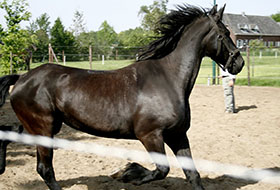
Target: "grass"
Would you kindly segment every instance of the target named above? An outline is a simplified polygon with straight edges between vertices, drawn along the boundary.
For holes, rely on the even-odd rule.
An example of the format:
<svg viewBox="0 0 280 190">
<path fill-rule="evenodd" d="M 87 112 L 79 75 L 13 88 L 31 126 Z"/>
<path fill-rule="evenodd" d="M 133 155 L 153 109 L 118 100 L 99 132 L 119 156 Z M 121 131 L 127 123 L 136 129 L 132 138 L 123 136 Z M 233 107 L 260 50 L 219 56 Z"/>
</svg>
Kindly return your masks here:
<svg viewBox="0 0 280 190">
<path fill-rule="evenodd" d="M 252 86 L 271 86 L 280 87 L 280 57 L 276 58 L 273 56 L 263 56 L 261 59 L 257 56 L 250 56 L 250 76 L 251 76 L 250 80 Z M 104 64 L 102 64 L 102 61 L 93 61 L 92 66 L 93 70 L 111 70 L 121 68 L 133 63 L 133 60 L 106 60 Z M 209 58 L 204 58 L 202 62 L 200 71 L 199 72 L 198 77 L 196 81 L 197 84 L 207 84 L 209 79 L 212 84 L 212 60 Z M 248 85 L 248 81 L 247 78 L 248 74 L 247 63 L 246 63 L 242 71 L 237 76 L 236 85 Z M 81 68 L 86 69 L 90 69 L 89 62 L 66 62 L 66 66 Z M 32 63 L 31 68 L 37 67 L 44 63 Z M 243 59 L 247 62 L 247 59 L 245 55 Z M 218 82 L 221 84 L 221 81 Z M 218 76 L 218 72 L 217 73 Z"/>
<path fill-rule="evenodd" d="M 131 60 L 108 60 L 103 63 L 105 64 L 102 64 L 102 61 L 93 61 L 92 64 L 92 69 L 97 70 L 111 70 L 121 68 L 133 63 L 133 61 Z M 82 61 L 84 62 L 68 62 L 67 61 L 66 66 L 79 68 L 86 69 L 90 69 L 90 65 L 89 62 L 88 62 Z M 39 67 L 37 66 L 44 64 L 42 63 L 35 63 L 31 65 L 31 69 L 32 68 Z M 62 62 L 61 64 L 63 64 Z"/>
<path fill-rule="evenodd" d="M 264 57 L 260 58 L 257 56 L 251 56 L 250 59 L 250 82 L 251 86 L 271 86 L 280 87 L 280 57 L 276 58 L 273 56 L 262 56 Z M 207 80 L 209 76 L 210 77 L 212 81 L 212 60 L 209 58 L 204 58 L 201 67 L 200 71 L 198 76 L 197 83 L 202 84 L 207 84 Z M 244 56 L 243 57 L 245 61 L 245 65 L 242 70 L 237 76 L 236 83 L 238 85 L 248 85 L 248 67 L 247 58 L 248 57 Z"/>
</svg>

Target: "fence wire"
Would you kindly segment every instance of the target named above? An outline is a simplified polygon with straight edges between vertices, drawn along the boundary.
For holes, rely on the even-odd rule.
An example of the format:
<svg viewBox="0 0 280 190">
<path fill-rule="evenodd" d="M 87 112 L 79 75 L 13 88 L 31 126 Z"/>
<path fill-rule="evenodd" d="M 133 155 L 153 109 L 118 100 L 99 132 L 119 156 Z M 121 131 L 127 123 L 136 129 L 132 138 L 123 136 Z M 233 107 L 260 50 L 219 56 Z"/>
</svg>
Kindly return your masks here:
<svg viewBox="0 0 280 190">
<path fill-rule="evenodd" d="M 26 134 L 21 134 L 14 132 L 8 132 L 0 131 L 0 139 L 5 140 L 32 145 L 37 145 L 46 147 L 51 148 L 59 148 L 63 149 L 95 154 L 99 156 L 106 157 L 114 157 L 128 160 L 147 163 L 155 163 L 162 165 L 168 165 L 179 168 L 177 160 L 173 157 L 167 156 L 169 163 L 167 163 L 165 155 L 153 152 L 149 154 L 153 158 L 154 162 L 152 162 L 149 156 L 147 156 L 147 152 L 135 150 L 130 150 L 122 148 L 112 147 L 105 146 L 94 143 L 84 143 L 62 139 L 56 138 L 51 138 L 43 136 L 37 136 Z M 276 172 L 272 170 L 266 169 L 254 169 L 236 165 L 226 164 L 200 159 L 195 159 L 195 164 L 197 168 L 201 171 L 214 173 L 219 175 L 224 174 L 232 177 L 250 181 L 260 182 L 274 184 L 280 184 L 280 172 Z M 193 164 L 193 160 L 189 158 L 185 157 L 177 157 L 180 162 L 181 166 L 185 169 L 194 170 Z"/>
</svg>

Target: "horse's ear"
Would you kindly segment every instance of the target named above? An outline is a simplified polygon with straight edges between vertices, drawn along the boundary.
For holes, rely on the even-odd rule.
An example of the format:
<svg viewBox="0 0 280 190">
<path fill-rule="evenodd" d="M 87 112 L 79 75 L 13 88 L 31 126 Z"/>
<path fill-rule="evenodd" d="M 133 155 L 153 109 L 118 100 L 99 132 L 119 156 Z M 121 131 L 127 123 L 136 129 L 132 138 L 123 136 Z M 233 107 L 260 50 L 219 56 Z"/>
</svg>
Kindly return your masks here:
<svg viewBox="0 0 280 190">
<path fill-rule="evenodd" d="M 210 15 L 214 16 L 217 12 L 217 5 L 218 4 L 214 5 L 210 12 Z"/>
<path fill-rule="evenodd" d="M 224 4 L 224 6 L 218 11 L 217 16 L 218 14 L 218 19 L 221 20 L 222 20 L 224 11 L 226 6 L 226 4 Z"/>
</svg>

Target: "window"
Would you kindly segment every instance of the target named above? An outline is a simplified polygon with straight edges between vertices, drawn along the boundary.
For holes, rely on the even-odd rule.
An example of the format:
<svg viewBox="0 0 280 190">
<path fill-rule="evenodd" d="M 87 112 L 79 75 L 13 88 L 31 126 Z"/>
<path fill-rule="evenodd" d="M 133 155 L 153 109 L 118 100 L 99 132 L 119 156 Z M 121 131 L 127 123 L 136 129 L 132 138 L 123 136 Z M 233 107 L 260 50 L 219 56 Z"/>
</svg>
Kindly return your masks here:
<svg viewBox="0 0 280 190">
<path fill-rule="evenodd" d="M 237 41 L 237 46 L 238 48 L 243 47 L 243 40 L 239 39 Z"/>
<path fill-rule="evenodd" d="M 268 47 L 273 47 L 274 43 L 273 41 L 268 41 Z"/>
</svg>

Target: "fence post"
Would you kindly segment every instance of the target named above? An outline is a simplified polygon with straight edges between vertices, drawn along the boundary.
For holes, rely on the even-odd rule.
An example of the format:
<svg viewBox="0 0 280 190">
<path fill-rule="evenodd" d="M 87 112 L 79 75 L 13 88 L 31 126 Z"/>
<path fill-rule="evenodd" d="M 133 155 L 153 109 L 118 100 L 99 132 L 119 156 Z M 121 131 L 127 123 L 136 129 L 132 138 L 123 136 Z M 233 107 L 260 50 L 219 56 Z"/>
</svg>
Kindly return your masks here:
<svg viewBox="0 0 280 190">
<path fill-rule="evenodd" d="M 248 82 L 248 86 L 250 86 L 250 47 L 248 46 L 246 47 L 247 59 L 247 72 Z"/>
<path fill-rule="evenodd" d="M 64 58 L 65 54 L 64 50 L 62 50 L 62 60 L 64 63 Z"/>
<path fill-rule="evenodd" d="M 92 47 L 90 44 L 89 49 L 89 60 L 90 70 L 92 70 Z"/>
<path fill-rule="evenodd" d="M 49 63 L 53 63 L 53 57 L 51 49 L 51 44 L 49 43 L 48 51 L 49 53 Z"/>
</svg>

